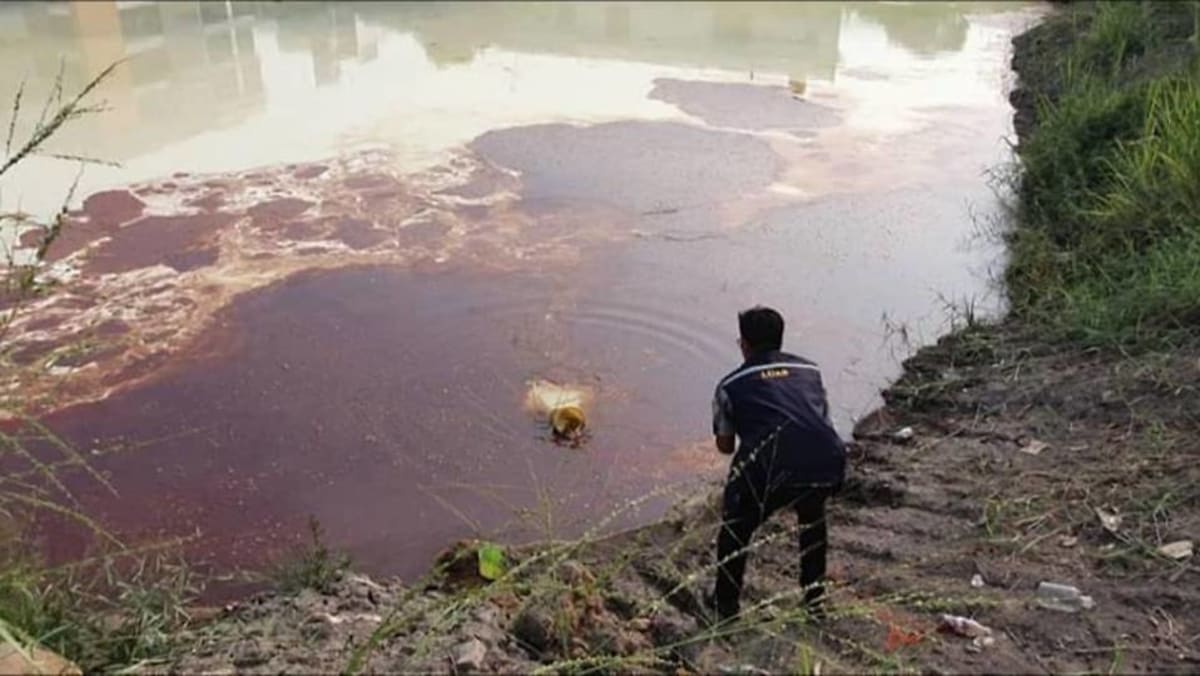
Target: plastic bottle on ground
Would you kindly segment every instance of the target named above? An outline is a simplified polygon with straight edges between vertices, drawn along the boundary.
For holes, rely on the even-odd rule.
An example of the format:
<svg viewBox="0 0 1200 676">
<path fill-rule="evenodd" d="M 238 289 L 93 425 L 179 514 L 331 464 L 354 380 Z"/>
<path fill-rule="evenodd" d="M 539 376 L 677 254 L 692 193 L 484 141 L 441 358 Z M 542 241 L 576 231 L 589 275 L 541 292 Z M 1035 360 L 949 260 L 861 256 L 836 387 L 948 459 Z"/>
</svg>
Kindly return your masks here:
<svg viewBox="0 0 1200 676">
<path fill-rule="evenodd" d="M 1063 612 L 1073 613 L 1092 608 L 1094 604 L 1092 597 L 1082 594 L 1080 590 L 1074 586 L 1042 581 L 1037 587 L 1037 601 L 1042 607 Z"/>
</svg>

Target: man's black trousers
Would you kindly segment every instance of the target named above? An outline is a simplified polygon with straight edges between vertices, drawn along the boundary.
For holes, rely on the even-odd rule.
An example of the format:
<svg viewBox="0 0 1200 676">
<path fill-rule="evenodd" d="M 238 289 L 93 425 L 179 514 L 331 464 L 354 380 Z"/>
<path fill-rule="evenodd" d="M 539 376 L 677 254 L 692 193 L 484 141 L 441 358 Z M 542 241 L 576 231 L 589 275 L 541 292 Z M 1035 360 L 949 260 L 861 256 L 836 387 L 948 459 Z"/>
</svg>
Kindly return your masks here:
<svg viewBox="0 0 1200 676">
<path fill-rule="evenodd" d="M 737 615 L 746 562 L 747 548 L 756 529 L 774 513 L 783 508 L 794 509 L 799 520 L 800 585 L 805 591 L 805 602 L 811 607 L 818 605 L 821 598 L 826 567 L 827 533 L 825 518 L 825 505 L 832 492 L 828 487 L 794 484 L 777 485 L 760 492 L 744 480 L 733 480 L 725 489 L 722 526 L 718 536 L 718 568 L 715 595 L 716 610 L 723 619 Z"/>
</svg>

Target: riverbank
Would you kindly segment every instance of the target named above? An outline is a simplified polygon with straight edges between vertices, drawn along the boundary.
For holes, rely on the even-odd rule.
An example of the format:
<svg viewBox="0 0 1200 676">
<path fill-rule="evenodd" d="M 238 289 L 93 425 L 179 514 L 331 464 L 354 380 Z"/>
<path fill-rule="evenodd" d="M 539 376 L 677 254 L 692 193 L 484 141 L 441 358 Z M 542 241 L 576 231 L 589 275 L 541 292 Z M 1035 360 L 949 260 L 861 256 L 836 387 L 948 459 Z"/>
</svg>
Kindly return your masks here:
<svg viewBox="0 0 1200 676">
<path fill-rule="evenodd" d="M 415 588 L 348 575 L 321 594 L 264 595 L 229 609 L 227 618 L 197 631 L 174 669 L 261 671 L 360 668 L 383 671 L 680 670 L 699 672 L 815 671 L 1194 671 L 1200 659 L 1198 569 L 1181 544 L 1200 535 L 1197 456 L 1200 356 L 1186 313 L 1178 317 L 1181 288 L 1169 267 L 1155 268 L 1168 283 L 1142 289 L 1143 307 L 1130 313 L 1129 299 L 1098 284 L 1096 274 L 1111 269 L 1113 240 L 1090 238 L 1078 229 L 1118 231 L 1117 188 L 1137 188 L 1109 163 L 1123 162 L 1121 141 L 1162 139 L 1144 102 L 1188 77 L 1187 14 L 1163 5 L 1133 6 L 1137 12 L 1079 3 L 1015 40 L 1014 66 L 1023 81 L 1013 97 L 1025 171 L 1018 179 L 1017 227 L 1009 236 L 1014 258 L 1007 277 L 1014 307 L 1008 320 L 988 326 L 971 321 L 906 362 L 903 376 L 885 392 L 886 405 L 860 422 L 854 434 L 852 478 L 831 511 L 831 614 L 825 623 L 812 624 L 799 607 L 795 592 L 794 524 L 778 518 L 761 532 L 749 571 L 745 618 L 734 627 L 709 627 L 697 600 L 712 578 L 716 495 L 686 503 L 658 524 L 608 538 L 542 545 L 510 554 L 510 573 L 494 583 L 474 578 L 475 551 L 465 547 L 465 562 Z M 1035 589 L 1043 581 L 1074 585 L 1094 600 L 1094 607 L 1072 614 L 1041 607 Z M 942 613 L 971 617 L 992 630 L 990 643 L 938 632 Z M 1145 234 L 1149 244 L 1195 236 L 1185 223 Z M 1065 213 L 1078 219 L 1091 200 L 1115 210 L 1053 230 Z M 1081 58 L 1091 59 L 1088 83 L 1071 80 Z M 1079 160 L 1091 173 L 1047 162 L 1055 151 L 1063 162 Z M 1063 155 L 1062 142 L 1071 140 L 1077 155 Z"/>
</svg>

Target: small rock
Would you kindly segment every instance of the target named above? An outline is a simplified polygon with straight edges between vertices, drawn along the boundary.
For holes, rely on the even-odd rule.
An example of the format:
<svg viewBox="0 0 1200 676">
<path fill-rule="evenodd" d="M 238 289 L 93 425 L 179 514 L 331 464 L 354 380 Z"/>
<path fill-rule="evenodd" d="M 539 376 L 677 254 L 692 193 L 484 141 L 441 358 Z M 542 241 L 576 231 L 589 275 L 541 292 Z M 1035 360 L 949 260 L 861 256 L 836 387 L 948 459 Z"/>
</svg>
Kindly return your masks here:
<svg viewBox="0 0 1200 676">
<path fill-rule="evenodd" d="M 497 645 L 503 642 L 508 634 L 494 624 L 472 621 L 464 624 L 461 630 L 462 634 L 478 639 L 489 645 Z"/>
<path fill-rule="evenodd" d="M 1023 453 L 1030 455 L 1036 456 L 1050 446 L 1047 443 L 1036 439 L 1032 439 L 1018 450 Z"/>
<path fill-rule="evenodd" d="M 635 618 L 629 621 L 629 626 L 632 630 L 640 632 L 645 632 L 649 630 L 651 626 L 651 621 L 647 618 Z"/>
<path fill-rule="evenodd" d="M 36 645 L 27 647 L 24 654 L 7 643 L 0 643 L 0 673 L 8 674 L 67 675 L 75 676 L 82 673 L 77 665 L 54 652 Z"/>
<path fill-rule="evenodd" d="M 994 645 L 995 641 L 994 637 L 990 636 L 983 636 L 972 639 L 972 642 L 965 647 L 968 652 L 979 653 L 985 649 Z"/>
<path fill-rule="evenodd" d="M 1189 558 L 1193 555 L 1193 542 L 1189 540 L 1181 540 L 1162 545 L 1158 548 L 1158 552 L 1163 555 L 1174 560 L 1183 560 Z"/>
<path fill-rule="evenodd" d="M 491 604 L 487 604 L 480 607 L 474 611 L 473 618 L 477 621 L 481 623 L 494 625 L 498 623 L 499 619 L 498 609 Z"/>
<path fill-rule="evenodd" d="M 1075 547 L 1078 543 L 1078 538 L 1075 536 L 1064 536 L 1059 539 L 1059 546 L 1066 548 L 1070 548 Z"/>
<path fill-rule="evenodd" d="M 653 651 L 654 645 L 644 633 L 625 631 L 617 633 L 616 648 L 616 653 L 622 655 L 633 655 Z"/>
<path fill-rule="evenodd" d="M 347 590 L 358 596 L 365 597 L 372 595 L 375 592 L 383 592 L 385 587 L 365 576 L 352 573 L 348 573 L 343 579 L 343 583 Z"/>
<path fill-rule="evenodd" d="M 270 657 L 268 652 L 256 641 L 244 641 L 234 650 L 233 662 L 234 666 L 240 668 L 245 668 L 259 666 L 269 661 Z"/>
<path fill-rule="evenodd" d="M 985 582 L 981 574 L 976 574 L 971 577 L 970 583 L 971 588 L 981 588 L 985 586 Z"/>
<path fill-rule="evenodd" d="M 471 671 L 479 671 L 483 669 L 487 653 L 487 646 L 481 641 L 477 639 L 472 639 L 454 647 L 453 662 L 456 668 Z"/>
<path fill-rule="evenodd" d="M 736 659 L 729 650 L 716 641 L 707 641 L 702 643 L 692 643 L 685 646 L 685 653 L 689 647 L 695 652 L 689 656 L 689 660 L 695 667 L 698 674 L 710 674 L 720 670 L 722 664 L 728 665 L 732 660 Z"/>
<path fill-rule="evenodd" d="M 529 674 L 534 672 L 542 665 L 528 660 L 523 654 L 516 654 L 500 653 L 491 657 L 489 665 L 489 669 L 494 673 L 501 674 Z"/>
<path fill-rule="evenodd" d="M 722 665 L 718 666 L 718 673 L 725 675 L 765 676 L 769 676 L 770 672 L 751 664 L 741 664 L 739 665 Z"/>
<path fill-rule="evenodd" d="M 542 652 L 548 649 L 551 645 L 553 637 L 553 613 L 541 603 L 531 600 L 518 614 L 513 623 L 511 631 L 514 636 L 536 651 Z"/>
<path fill-rule="evenodd" d="M 320 612 L 312 616 L 327 623 L 334 626 L 342 624 L 347 620 L 347 616 L 333 614 L 326 612 Z"/>
<path fill-rule="evenodd" d="M 1112 533 L 1116 533 L 1120 527 L 1122 520 L 1121 516 L 1113 512 L 1108 512 L 1096 507 L 1095 512 L 1100 521 L 1103 528 Z"/>
<path fill-rule="evenodd" d="M 627 616 L 636 615 L 640 606 L 638 600 L 635 596 L 625 593 L 621 590 L 615 590 L 610 588 L 605 598 L 606 605 L 622 616 Z"/>
<path fill-rule="evenodd" d="M 683 641 L 692 633 L 692 627 L 681 616 L 673 617 L 662 613 L 653 617 L 650 624 L 651 635 L 658 645 L 669 645 Z"/>
<path fill-rule="evenodd" d="M 909 426 L 905 426 L 895 431 L 891 437 L 894 442 L 902 444 L 910 442 L 915 438 L 915 432 L 913 428 Z"/>
<path fill-rule="evenodd" d="M 304 588 L 297 593 L 290 601 L 293 607 L 302 610 L 324 609 L 326 605 L 326 599 L 319 593 L 312 589 Z"/>
<path fill-rule="evenodd" d="M 319 615 L 309 616 L 300 626 L 299 630 L 302 637 L 309 641 L 316 642 L 327 640 L 333 636 L 332 623 Z"/>
</svg>

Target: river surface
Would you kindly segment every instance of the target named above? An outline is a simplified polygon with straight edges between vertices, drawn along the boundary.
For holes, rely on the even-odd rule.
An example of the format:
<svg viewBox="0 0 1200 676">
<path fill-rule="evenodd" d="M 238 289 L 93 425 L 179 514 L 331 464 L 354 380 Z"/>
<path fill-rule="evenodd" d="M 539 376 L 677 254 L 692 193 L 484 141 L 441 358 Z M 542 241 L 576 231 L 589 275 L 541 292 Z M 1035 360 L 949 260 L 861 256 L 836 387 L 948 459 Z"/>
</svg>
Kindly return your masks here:
<svg viewBox="0 0 1200 676">
<path fill-rule="evenodd" d="M 17 137 L 29 131 L 59 72 L 69 94 L 112 61 L 125 59 L 95 93 L 108 110 L 77 120 L 52 140 L 49 151 L 118 163 L 87 165 L 68 204 L 70 225 L 49 254 L 57 289 L 21 312 L 3 346 L 5 407 L 32 411 L 70 446 L 55 446 L 11 420 L 63 480 L 49 487 L 130 544 L 186 536 L 189 554 L 227 568 L 268 564 L 298 540 L 310 515 L 367 570 L 413 576 L 454 538 L 564 537 L 653 519 L 674 496 L 724 471 L 710 444 L 710 398 L 715 380 L 738 364 L 736 311 L 759 302 L 777 307 L 788 320 L 786 347 L 821 363 L 839 430 L 872 408 L 910 350 L 948 328 L 948 304 L 969 302 L 983 315 L 999 308 L 990 278 L 1001 262 L 997 244 L 981 234 L 1001 213 L 987 171 L 1005 161 L 1011 132 L 1009 39 L 1037 13 L 1028 5 L 995 3 L 486 4 L 83 2 L 0 6 L 0 93 L 26 86 Z M 591 437 L 578 449 L 552 444 L 542 419 L 522 405 L 530 383 L 541 378 L 587 391 Z M 74 162 L 39 155 L 5 178 L 1 206 L 46 215 L 58 209 L 80 169 Z M 46 522 L 43 545 L 53 558 L 77 557 L 90 546 L 77 527 Z M 38 476 L 31 466 L 8 457 L 6 471 Z"/>
</svg>

